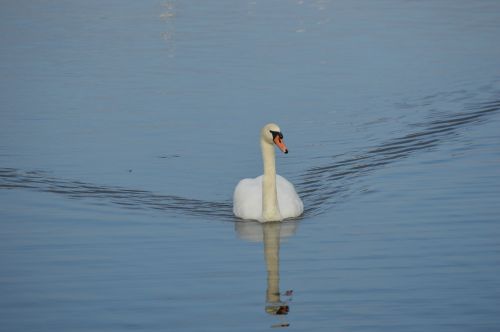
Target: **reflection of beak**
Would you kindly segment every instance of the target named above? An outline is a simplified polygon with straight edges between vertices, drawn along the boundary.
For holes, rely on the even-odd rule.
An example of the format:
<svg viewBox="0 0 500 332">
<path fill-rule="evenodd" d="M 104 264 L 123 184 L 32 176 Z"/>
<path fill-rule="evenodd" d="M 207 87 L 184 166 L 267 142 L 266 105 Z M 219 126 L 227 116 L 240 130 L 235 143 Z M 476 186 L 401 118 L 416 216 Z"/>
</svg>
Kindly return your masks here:
<svg viewBox="0 0 500 332">
<path fill-rule="evenodd" d="M 287 315 L 289 312 L 289 306 L 285 303 L 277 303 L 273 305 L 267 305 L 265 309 L 268 314 L 275 315 Z"/>
<path fill-rule="evenodd" d="M 273 140 L 274 142 L 280 150 L 286 154 L 288 153 L 288 150 L 285 144 L 280 136 L 281 135 L 276 135 L 274 139 Z"/>
</svg>

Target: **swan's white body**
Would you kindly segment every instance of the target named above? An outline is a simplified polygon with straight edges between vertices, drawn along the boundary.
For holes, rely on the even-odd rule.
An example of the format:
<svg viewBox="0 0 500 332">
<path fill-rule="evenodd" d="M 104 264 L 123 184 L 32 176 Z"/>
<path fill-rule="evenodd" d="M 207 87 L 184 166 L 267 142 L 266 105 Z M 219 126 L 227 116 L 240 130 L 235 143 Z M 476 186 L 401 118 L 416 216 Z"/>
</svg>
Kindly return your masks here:
<svg viewBox="0 0 500 332">
<path fill-rule="evenodd" d="M 279 221 L 288 218 L 296 217 L 302 214 L 303 210 L 303 203 L 295 191 L 294 185 L 280 175 L 276 175 L 276 183 L 278 206 L 280 215 L 274 220 L 266 220 L 263 216 L 263 205 L 262 184 L 264 175 L 254 178 L 242 179 L 236 187 L 234 194 L 234 205 L 233 210 L 235 215 L 241 218 L 246 219 L 257 220 L 261 222 L 268 221 Z"/>
<path fill-rule="evenodd" d="M 241 180 L 235 188 L 233 200 L 233 212 L 238 218 L 257 220 L 261 222 L 278 221 L 299 216 L 303 213 L 303 204 L 295 190 L 293 184 L 281 176 L 276 174 L 274 143 L 285 153 L 289 152 L 281 139 L 283 137 L 278 126 L 274 124 L 269 124 L 262 128 L 260 140 L 261 144 L 264 168 L 264 174 L 256 178 Z"/>
</svg>

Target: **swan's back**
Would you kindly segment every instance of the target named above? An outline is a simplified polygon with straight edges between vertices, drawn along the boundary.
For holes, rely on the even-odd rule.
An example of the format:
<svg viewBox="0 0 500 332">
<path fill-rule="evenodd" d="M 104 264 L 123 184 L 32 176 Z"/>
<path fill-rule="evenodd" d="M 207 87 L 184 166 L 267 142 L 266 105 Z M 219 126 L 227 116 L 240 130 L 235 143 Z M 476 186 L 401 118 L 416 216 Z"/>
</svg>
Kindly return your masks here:
<svg viewBox="0 0 500 332">
<path fill-rule="evenodd" d="M 262 214 L 262 181 L 263 175 L 252 179 L 251 178 L 243 179 L 239 182 L 235 189 L 233 199 L 233 211 L 236 216 L 243 219 L 249 219 L 263 221 Z M 276 177 L 276 183 L 278 202 L 280 213 L 283 219 L 295 217 L 301 215 L 303 211 L 303 204 L 301 200 L 298 196 L 292 183 L 291 183 L 283 177 L 277 174 Z"/>
<path fill-rule="evenodd" d="M 243 219 L 262 220 L 262 175 L 256 178 L 250 178 L 242 179 L 235 188 L 233 199 L 233 213 L 238 217 Z"/>
<path fill-rule="evenodd" d="M 300 216 L 303 212 L 303 203 L 296 192 L 294 185 L 285 178 L 277 174 L 276 185 L 277 183 L 277 190 L 278 202 L 281 215 L 284 219 L 296 217 Z"/>
</svg>

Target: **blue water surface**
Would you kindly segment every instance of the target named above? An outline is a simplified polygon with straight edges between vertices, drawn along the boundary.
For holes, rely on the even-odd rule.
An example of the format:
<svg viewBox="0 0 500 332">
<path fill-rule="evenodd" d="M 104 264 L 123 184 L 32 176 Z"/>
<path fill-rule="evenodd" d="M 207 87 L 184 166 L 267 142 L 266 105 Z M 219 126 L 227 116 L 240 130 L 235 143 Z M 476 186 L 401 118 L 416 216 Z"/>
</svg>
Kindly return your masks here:
<svg viewBox="0 0 500 332">
<path fill-rule="evenodd" d="M 0 331 L 265 331 L 274 328 L 314 331 L 492 331 L 500 329 L 500 45 L 500 3 L 496 1 L 342 1 L 168 1 L 7 1 L 0 9 Z M 296 220 L 267 225 L 236 219 L 232 214 L 232 192 L 239 179 L 262 174 L 258 137 L 261 126 L 269 122 L 279 123 L 290 153 L 277 158 L 278 172 L 293 182 L 305 205 L 305 214 Z"/>
</svg>

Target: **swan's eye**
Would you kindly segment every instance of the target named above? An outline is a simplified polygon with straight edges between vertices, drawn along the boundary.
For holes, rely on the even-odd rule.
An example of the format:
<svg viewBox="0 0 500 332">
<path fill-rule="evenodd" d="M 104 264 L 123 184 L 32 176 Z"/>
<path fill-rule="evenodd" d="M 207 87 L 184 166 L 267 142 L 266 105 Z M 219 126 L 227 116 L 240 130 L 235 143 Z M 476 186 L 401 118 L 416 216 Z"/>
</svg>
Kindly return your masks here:
<svg viewBox="0 0 500 332">
<path fill-rule="evenodd" d="M 270 130 L 271 133 L 273 137 L 273 141 L 278 135 L 280 139 L 283 139 L 283 134 L 281 132 L 275 131 Z"/>
</svg>

